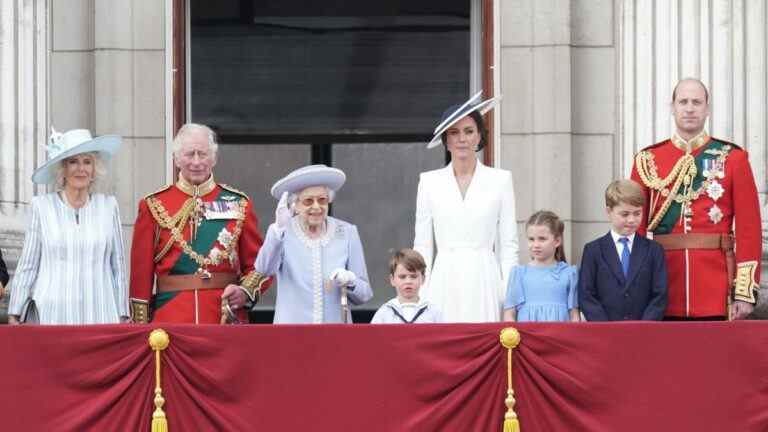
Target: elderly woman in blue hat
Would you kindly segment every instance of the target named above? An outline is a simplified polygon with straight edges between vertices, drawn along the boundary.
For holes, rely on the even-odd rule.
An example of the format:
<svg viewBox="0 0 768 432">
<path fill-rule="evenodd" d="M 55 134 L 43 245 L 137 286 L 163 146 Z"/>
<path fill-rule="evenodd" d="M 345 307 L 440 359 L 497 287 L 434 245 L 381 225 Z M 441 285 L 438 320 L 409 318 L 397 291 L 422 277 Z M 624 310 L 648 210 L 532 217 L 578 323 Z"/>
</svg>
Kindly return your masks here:
<svg viewBox="0 0 768 432">
<path fill-rule="evenodd" d="M 32 182 L 39 184 L 53 184 L 57 192 L 34 197 L 31 201 L 31 221 L 26 233 L 23 251 L 10 287 L 9 323 L 17 324 L 21 321 L 45 324 L 82 324 L 115 323 L 128 320 L 127 287 L 121 226 L 117 200 L 112 196 L 94 192 L 105 173 L 104 161 L 112 156 L 122 144 L 120 136 L 108 135 L 93 138 L 88 130 L 76 129 L 62 134 L 53 132 L 47 148 L 49 160 L 33 173 Z"/>
<path fill-rule="evenodd" d="M 452 158 L 445 168 L 421 173 L 417 196 L 414 248 L 423 255 L 427 264 L 427 280 L 422 291 L 423 297 L 437 305 L 443 311 L 445 322 L 486 322 L 499 321 L 509 271 L 518 263 L 518 246 L 513 185 L 511 172 L 485 166 L 476 158 L 476 152 L 483 148 L 488 134 L 481 115 L 496 104 L 496 98 L 480 102 L 480 92 L 464 103 L 447 108 L 427 148 L 437 147 L 441 142 Z"/>
<path fill-rule="evenodd" d="M 361 242 L 356 225 L 328 216 L 328 207 L 347 178 L 341 170 L 323 165 L 312 165 L 295 170 L 273 185 L 270 193 L 279 201 L 276 212 L 276 221 L 269 227 L 255 264 L 256 271 L 268 276 L 277 275 L 277 296 L 274 323 L 330 323 L 353 322 L 347 301 L 355 305 L 367 302 L 372 296 Z"/>
</svg>

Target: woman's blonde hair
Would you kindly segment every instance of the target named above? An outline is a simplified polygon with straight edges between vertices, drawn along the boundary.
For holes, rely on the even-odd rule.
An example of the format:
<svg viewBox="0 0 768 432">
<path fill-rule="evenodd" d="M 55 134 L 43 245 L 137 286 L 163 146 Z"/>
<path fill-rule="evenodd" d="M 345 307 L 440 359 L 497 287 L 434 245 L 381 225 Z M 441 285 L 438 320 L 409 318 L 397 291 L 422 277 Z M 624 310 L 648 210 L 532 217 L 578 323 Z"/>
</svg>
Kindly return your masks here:
<svg viewBox="0 0 768 432">
<path fill-rule="evenodd" d="M 68 160 L 74 157 L 82 155 L 88 155 L 92 157 L 94 162 L 94 172 L 93 179 L 89 187 L 90 192 L 100 191 L 103 186 L 103 181 L 107 174 L 106 164 L 103 159 L 99 156 L 98 152 L 90 152 L 88 153 L 81 153 L 59 161 L 54 167 L 54 174 L 52 184 L 58 190 L 63 190 L 66 182 L 65 174 L 65 165 Z"/>
</svg>

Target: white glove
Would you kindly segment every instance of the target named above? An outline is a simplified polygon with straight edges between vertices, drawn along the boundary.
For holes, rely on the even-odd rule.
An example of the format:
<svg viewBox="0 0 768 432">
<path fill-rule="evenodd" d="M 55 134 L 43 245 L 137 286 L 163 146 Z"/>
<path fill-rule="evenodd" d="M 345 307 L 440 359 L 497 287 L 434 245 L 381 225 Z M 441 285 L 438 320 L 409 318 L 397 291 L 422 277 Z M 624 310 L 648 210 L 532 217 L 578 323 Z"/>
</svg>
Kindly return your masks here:
<svg viewBox="0 0 768 432">
<path fill-rule="evenodd" d="M 288 227 L 293 216 L 291 211 L 288 206 L 288 192 L 284 192 L 281 197 L 278 203 L 277 207 L 275 211 L 275 225 L 278 230 L 283 231 Z"/>
<path fill-rule="evenodd" d="M 356 275 L 351 271 L 341 268 L 335 270 L 331 273 L 330 278 L 338 286 L 353 286 L 356 281 Z"/>
</svg>

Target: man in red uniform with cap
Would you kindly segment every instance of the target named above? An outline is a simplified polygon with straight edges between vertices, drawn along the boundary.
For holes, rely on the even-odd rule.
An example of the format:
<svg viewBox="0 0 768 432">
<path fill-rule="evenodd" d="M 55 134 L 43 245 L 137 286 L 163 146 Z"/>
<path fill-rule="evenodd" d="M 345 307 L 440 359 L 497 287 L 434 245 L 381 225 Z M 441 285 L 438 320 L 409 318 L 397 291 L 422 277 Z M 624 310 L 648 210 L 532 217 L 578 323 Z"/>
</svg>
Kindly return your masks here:
<svg viewBox="0 0 768 432">
<path fill-rule="evenodd" d="M 669 284 L 669 299 L 666 315 L 667 319 L 743 319 L 753 311 L 759 285 L 761 250 L 761 226 L 758 195 L 747 152 L 735 144 L 708 136 L 703 127 L 709 114 L 708 92 L 703 83 L 696 79 L 684 79 L 677 84 L 672 96 L 672 110 L 676 125 L 676 133 L 669 139 L 644 149 L 636 155 L 631 178 L 643 186 L 646 197 L 643 221 L 638 232 L 650 236 L 664 247 L 667 261 Z"/>
<path fill-rule="evenodd" d="M 226 185 L 216 183 L 213 178 L 212 169 L 216 162 L 217 145 L 214 132 L 205 125 L 187 124 L 180 129 L 173 143 L 174 164 L 179 170 L 178 182 L 149 195 L 140 201 L 132 242 L 130 290 L 132 318 L 136 323 L 157 322 L 205 323 L 244 321 L 248 318 L 244 307 L 257 302 L 261 291 L 266 289 L 265 278 L 254 270 L 253 265 L 262 242 L 252 204 L 244 193 Z"/>
</svg>

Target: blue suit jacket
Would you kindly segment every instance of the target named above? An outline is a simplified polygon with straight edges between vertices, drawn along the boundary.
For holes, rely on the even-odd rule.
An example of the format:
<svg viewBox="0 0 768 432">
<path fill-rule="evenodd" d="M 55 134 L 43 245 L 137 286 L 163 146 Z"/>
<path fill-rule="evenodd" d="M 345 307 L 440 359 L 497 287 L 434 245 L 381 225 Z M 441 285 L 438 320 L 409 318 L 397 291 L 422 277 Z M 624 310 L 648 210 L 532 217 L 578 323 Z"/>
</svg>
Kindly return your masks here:
<svg viewBox="0 0 768 432">
<path fill-rule="evenodd" d="M 610 233 L 585 245 L 579 275 L 579 306 L 588 321 L 647 320 L 662 320 L 667 304 L 667 274 L 665 256 L 662 248 L 659 244 L 640 235 L 635 235 L 631 251 L 629 271 L 626 279 L 623 273 L 619 257 L 612 237 Z"/>
<path fill-rule="evenodd" d="M 2 252 L 0 252 L 0 282 L 3 286 L 7 286 L 9 280 L 9 276 L 6 265 L 4 261 L 2 256 Z"/>
</svg>

